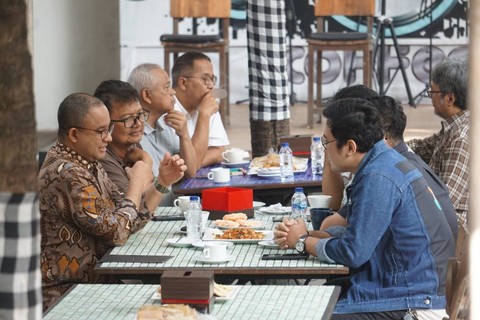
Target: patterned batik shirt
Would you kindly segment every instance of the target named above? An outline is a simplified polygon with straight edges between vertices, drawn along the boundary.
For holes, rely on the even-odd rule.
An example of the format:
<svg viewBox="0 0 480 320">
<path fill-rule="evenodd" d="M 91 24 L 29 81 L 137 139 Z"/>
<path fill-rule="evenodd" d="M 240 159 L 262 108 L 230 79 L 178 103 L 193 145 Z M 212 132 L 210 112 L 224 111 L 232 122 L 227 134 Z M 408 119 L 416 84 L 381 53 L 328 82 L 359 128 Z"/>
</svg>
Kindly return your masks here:
<svg viewBox="0 0 480 320">
<path fill-rule="evenodd" d="M 142 227 L 151 217 L 147 208 L 143 206 L 139 212 L 132 201 L 124 198 L 116 186 L 108 177 L 102 166 L 96 162 L 89 162 L 81 156 L 58 141 L 48 152 L 39 174 L 39 197 L 41 217 L 42 249 L 41 262 L 44 303 L 44 309 L 61 296 L 74 283 L 93 283 L 98 279 L 93 270 L 96 263 L 105 253 L 108 248 L 125 243 L 130 234 Z"/>
<path fill-rule="evenodd" d="M 457 219 L 460 225 L 467 225 L 467 213 L 469 209 L 469 172 L 470 144 L 469 130 L 470 128 L 470 111 L 464 110 L 443 121 L 441 130 L 433 135 L 424 139 L 415 139 L 407 142 L 408 146 L 426 162 L 443 181 L 447 186 L 449 190 L 449 195 L 457 213 Z"/>
</svg>

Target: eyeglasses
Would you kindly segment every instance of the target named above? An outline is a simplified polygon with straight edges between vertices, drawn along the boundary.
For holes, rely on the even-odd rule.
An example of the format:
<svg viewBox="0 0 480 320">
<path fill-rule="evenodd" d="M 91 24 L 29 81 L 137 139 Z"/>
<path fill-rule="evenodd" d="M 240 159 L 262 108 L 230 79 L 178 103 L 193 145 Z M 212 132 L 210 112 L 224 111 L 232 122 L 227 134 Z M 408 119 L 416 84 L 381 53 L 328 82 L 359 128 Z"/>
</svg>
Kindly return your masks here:
<svg viewBox="0 0 480 320">
<path fill-rule="evenodd" d="M 73 128 L 85 130 L 92 131 L 98 134 L 102 140 L 104 140 L 109 136 L 107 135 L 111 135 L 114 129 L 115 124 L 113 123 L 111 123 L 108 127 L 108 128 L 101 130 L 103 129 L 93 129 L 82 127 L 77 126 Z"/>
<path fill-rule="evenodd" d="M 213 75 L 214 76 L 210 76 L 205 74 L 206 75 L 200 76 L 202 77 L 192 76 L 184 76 L 184 78 L 195 78 L 202 79 L 205 85 L 215 85 L 217 81 L 217 76 Z"/>
<path fill-rule="evenodd" d="M 428 97 L 432 98 L 432 95 L 435 93 L 444 93 L 443 91 L 435 90 L 427 90 L 426 92 L 428 96 Z"/>
<path fill-rule="evenodd" d="M 149 117 L 150 111 L 146 110 L 143 110 L 143 111 L 134 116 L 131 116 L 122 120 L 109 120 L 113 123 L 117 123 L 122 122 L 126 128 L 133 128 L 138 120 L 141 124 L 147 121 Z"/>
<path fill-rule="evenodd" d="M 335 139 L 328 141 L 325 136 L 322 136 L 321 138 L 321 142 L 325 150 L 329 149 L 328 148 L 327 145 L 332 142 L 336 141 L 336 139 Z"/>
</svg>

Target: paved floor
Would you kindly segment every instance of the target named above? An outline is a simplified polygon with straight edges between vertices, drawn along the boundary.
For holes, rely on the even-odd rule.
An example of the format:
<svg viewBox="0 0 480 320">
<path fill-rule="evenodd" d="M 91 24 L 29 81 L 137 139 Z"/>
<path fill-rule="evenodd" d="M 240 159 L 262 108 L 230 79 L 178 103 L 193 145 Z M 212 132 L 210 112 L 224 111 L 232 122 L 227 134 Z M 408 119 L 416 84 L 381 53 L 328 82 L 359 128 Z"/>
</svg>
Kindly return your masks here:
<svg viewBox="0 0 480 320">
<path fill-rule="evenodd" d="M 439 130 L 441 118 L 435 115 L 433 111 L 433 107 L 429 104 L 422 104 L 414 108 L 407 105 L 403 107 L 407 117 L 407 128 L 405 134 L 405 139 L 408 140 L 417 137 L 425 137 Z M 243 104 L 231 105 L 231 116 L 230 114 L 231 123 L 227 130 L 228 135 L 231 143 L 230 147 L 236 147 L 251 151 L 249 120 L 249 112 L 248 105 Z M 324 129 L 325 121 L 319 124 L 316 123 L 313 129 L 307 129 L 307 106 L 304 104 L 295 104 L 291 109 L 291 113 L 290 130 L 292 135 L 311 133 L 315 135 L 322 135 Z M 39 149 L 45 148 L 56 139 L 56 132 L 39 132 L 37 142 Z"/>
</svg>

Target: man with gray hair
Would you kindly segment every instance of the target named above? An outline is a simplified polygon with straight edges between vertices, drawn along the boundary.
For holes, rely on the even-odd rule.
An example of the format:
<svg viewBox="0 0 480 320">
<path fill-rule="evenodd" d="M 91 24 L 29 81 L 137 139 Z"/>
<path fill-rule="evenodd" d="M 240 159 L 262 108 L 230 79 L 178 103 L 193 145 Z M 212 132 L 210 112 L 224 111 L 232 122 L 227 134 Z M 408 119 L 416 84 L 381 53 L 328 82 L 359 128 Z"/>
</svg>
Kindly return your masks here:
<svg viewBox="0 0 480 320">
<path fill-rule="evenodd" d="M 470 126 L 470 112 L 467 108 L 468 67 L 466 59 L 446 59 L 433 69 L 431 87 L 427 93 L 431 99 L 436 114 L 443 118 L 441 130 L 429 137 L 422 139 L 414 139 L 407 142 L 408 146 L 425 161 L 444 182 L 448 186 L 450 198 L 456 210 L 458 224 L 467 226 L 467 215 L 469 208 L 469 174 L 470 140 L 469 136 Z"/>
</svg>

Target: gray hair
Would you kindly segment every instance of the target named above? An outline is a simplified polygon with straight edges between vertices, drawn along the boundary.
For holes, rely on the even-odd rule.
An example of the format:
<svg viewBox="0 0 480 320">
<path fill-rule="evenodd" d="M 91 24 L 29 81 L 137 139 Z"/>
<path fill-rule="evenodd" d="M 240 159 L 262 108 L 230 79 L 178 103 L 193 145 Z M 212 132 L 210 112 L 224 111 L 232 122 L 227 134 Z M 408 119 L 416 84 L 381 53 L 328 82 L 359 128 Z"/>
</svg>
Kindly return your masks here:
<svg viewBox="0 0 480 320">
<path fill-rule="evenodd" d="M 152 90 L 156 83 L 157 79 L 153 76 L 151 72 L 158 69 L 163 70 L 159 65 L 150 63 L 145 63 L 140 65 L 133 69 L 128 78 L 127 82 L 131 84 L 140 94 L 143 89 L 147 89 Z"/>
<path fill-rule="evenodd" d="M 467 109 L 467 98 L 468 76 L 468 67 L 466 58 L 454 58 L 452 59 L 447 59 L 436 65 L 432 72 L 432 81 L 439 85 L 439 89 L 444 93 L 453 93 L 455 96 L 455 105 L 463 110 Z"/>
</svg>

